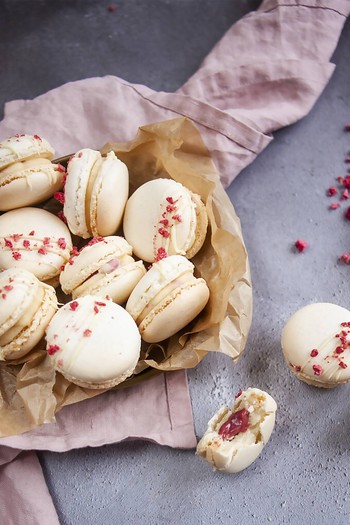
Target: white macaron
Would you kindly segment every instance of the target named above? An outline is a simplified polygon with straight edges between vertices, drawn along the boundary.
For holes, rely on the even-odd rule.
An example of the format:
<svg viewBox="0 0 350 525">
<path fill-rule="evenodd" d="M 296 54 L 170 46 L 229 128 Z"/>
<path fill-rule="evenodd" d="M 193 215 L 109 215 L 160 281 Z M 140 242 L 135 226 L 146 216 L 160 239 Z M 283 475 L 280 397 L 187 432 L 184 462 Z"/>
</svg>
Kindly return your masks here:
<svg viewBox="0 0 350 525">
<path fill-rule="evenodd" d="M 120 306 L 109 300 L 103 301 L 99 297 L 88 295 L 63 305 L 53 317 L 46 331 L 47 351 L 53 367 L 71 382 L 83 387 L 98 389 L 105 389 L 110 388 L 122 382 L 133 373 L 139 358 L 141 346 L 141 339 L 136 325 L 131 316 Z"/>
<path fill-rule="evenodd" d="M 72 241 L 70 233 L 67 227 L 58 217 L 43 209 L 27 207 L 9 211 L 0 216 L 0 269 L 4 270 L 12 267 L 23 268 L 33 273 L 38 279 L 54 286 L 58 285 L 58 280 L 62 267 L 69 259 L 72 248 Z"/>
<path fill-rule="evenodd" d="M 190 259 L 199 251 L 203 244 L 206 236 L 208 221 L 206 209 L 199 196 L 195 194 L 181 184 L 171 179 L 160 178 L 148 182 L 139 187 L 131 196 L 126 205 L 123 223 L 123 229 L 126 239 L 133 247 L 134 253 L 140 258 L 148 262 L 154 262 L 167 255 L 183 255 Z"/>
<path fill-rule="evenodd" d="M 156 262 L 138 283 L 132 292 L 126 304 L 126 309 L 137 323 L 143 340 L 150 343 L 159 342 L 173 335 L 187 325 L 203 310 L 209 299 L 209 289 L 204 279 L 194 277 L 194 265 L 185 257 L 178 255 L 173 255 Z"/>
<path fill-rule="evenodd" d="M 281 342 L 284 357 L 291 371 L 301 380 L 311 385 L 319 387 L 330 388 L 346 383 L 350 380 L 350 310 L 331 303 L 313 303 L 301 308 L 290 317 L 283 328 Z"/>
<path fill-rule="evenodd" d="M 146 272 L 142 261 L 135 261 L 132 256 L 132 248 L 123 237 L 115 236 L 93 238 L 86 246 L 81 249 L 77 255 L 72 257 L 66 265 L 60 276 L 61 289 L 67 294 L 71 294 L 75 298 L 85 295 L 97 295 L 104 298 L 108 297 L 118 304 L 124 303 L 135 286 Z"/>
<path fill-rule="evenodd" d="M 23 269 L 11 268 L 0 273 L 0 360 L 8 360 L 22 357 L 32 350 L 44 335 L 47 326 L 58 307 L 56 294 L 54 288 L 41 282 L 31 273 Z"/>
<path fill-rule="evenodd" d="M 64 191 L 64 203 L 63 212 L 70 230 L 74 234 L 84 238 L 113 235 L 121 224 L 125 206 L 128 197 L 129 187 L 129 175 L 127 166 L 111 151 L 104 157 L 97 151 L 86 148 L 74 154 L 68 162 L 66 179 Z"/>
<path fill-rule="evenodd" d="M 223 407 L 210 419 L 206 432 L 198 443 L 196 453 L 210 464 L 214 469 L 227 473 L 238 473 L 252 464 L 260 454 L 271 436 L 275 423 L 275 416 L 277 408 L 276 402 L 268 393 L 256 388 L 249 388 L 244 391 L 240 391 L 235 398 L 232 408 Z"/>
<path fill-rule="evenodd" d="M 5 211 L 41 203 L 49 198 L 62 187 L 65 170 L 60 164 L 55 164 L 50 161 L 54 155 L 54 150 L 50 144 L 44 139 L 36 135 L 18 134 L 0 143 L 0 210 Z"/>
</svg>

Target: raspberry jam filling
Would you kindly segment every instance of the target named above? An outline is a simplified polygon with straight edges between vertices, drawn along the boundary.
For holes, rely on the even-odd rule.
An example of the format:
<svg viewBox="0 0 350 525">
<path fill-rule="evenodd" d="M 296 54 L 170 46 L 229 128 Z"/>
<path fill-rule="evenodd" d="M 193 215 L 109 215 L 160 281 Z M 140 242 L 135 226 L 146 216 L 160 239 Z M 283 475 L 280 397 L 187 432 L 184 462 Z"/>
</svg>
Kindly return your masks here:
<svg viewBox="0 0 350 525">
<path fill-rule="evenodd" d="M 241 432 L 245 432 L 249 427 L 249 413 L 247 409 L 244 408 L 240 410 L 231 414 L 231 415 L 219 429 L 218 434 L 223 438 L 221 439 L 227 440 L 231 439 Z"/>
</svg>

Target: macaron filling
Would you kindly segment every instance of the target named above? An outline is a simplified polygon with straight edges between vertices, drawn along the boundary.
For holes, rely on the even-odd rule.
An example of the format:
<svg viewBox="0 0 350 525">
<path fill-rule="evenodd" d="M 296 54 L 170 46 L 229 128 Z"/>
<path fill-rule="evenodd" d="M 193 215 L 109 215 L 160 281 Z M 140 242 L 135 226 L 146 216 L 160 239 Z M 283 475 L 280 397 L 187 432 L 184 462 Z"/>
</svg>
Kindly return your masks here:
<svg viewBox="0 0 350 525">
<path fill-rule="evenodd" d="M 20 333 L 28 328 L 33 322 L 34 317 L 41 306 L 45 295 L 45 289 L 38 287 L 32 301 L 28 307 L 15 324 L 10 328 L 2 335 L 0 337 L 0 346 L 4 346 L 8 344 L 20 335 Z"/>
<path fill-rule="evenodd" d="M 135 318 L 131 312 L 131 314 L 134 318 L 137 324 L 141 324 L 144 320 L 152 311 L 155 308 L 169 296 L 175 291 L 179 291 L 181 287 L 186 286 L 197 283 L 197 279 L 193 276 L 192 271 L 187 271 L 166 285 L 148 301 L 146 305 L 139 314 Z"/>
</svg>

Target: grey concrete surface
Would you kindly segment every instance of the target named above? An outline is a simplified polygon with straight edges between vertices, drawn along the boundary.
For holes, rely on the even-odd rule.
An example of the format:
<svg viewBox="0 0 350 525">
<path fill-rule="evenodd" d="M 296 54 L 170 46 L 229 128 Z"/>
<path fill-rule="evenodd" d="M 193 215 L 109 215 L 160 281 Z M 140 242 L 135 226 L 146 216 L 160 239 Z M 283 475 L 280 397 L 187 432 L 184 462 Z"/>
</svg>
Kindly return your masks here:
<svg viewBox="0 0 350 525">
<path fill-rule="evenodd" d="M 215 473 L 191 451 L 176 450 L 143 442 L 129 442 L 93 449 L 84 449 L 62 454 L 42 452 L 39 457 L 62 525 L 166 524 L 292 524 L 344 525 L 350 522 L 349 385 L 328 391 L 305 386 L 292 376 L 283 362 L 280 346 L 280 332 L 287 318 L 298 308 L 312 301 L 331 301 L 350 308 L 350 267 L 338 262 L 338 255 L 350 250 L 350 223 L 344 219 L 343 209 L 330 211 L 326 191 L 339 175 L 345 175 L 344 157 L 350 149 L 350 134 L 343 131 L 344 125 L 350 122 L 350 65 L 349 58 L 350 26 L 347 22 L 333 60 L 338 65 L 327 88 L 308 116 L 298 123 L 276 133 L 275 140 L 230 186 L 228 193 L 240 218 L 252 268 L 254 291 L 254 319 L 245 353 L 236 365 L 222 355 L 210 355 L 195 369 L 188 372 L 196 433 L 200 437 L 205 429 L 208 418 L 240 388 L 255 386 L 270 391 L 279 405 L 275 432 L 260 458 L 250 468 L 234 477 Z M 46 1 L 2 0 L 0 103 L 15 98 L 30 98 L 67 81 L 93 76 L 112 74 L 158 89 L 172 91 L 181 85 L 198 67 L 201 61 L 231 24 L 260 3 L 241 0 L 117 0 L 114 13 L 107 12 L 108 1 Z M 311 245 L 303 255 L 293 251 L 293 242 L 304 237 Z"/>
</svg>

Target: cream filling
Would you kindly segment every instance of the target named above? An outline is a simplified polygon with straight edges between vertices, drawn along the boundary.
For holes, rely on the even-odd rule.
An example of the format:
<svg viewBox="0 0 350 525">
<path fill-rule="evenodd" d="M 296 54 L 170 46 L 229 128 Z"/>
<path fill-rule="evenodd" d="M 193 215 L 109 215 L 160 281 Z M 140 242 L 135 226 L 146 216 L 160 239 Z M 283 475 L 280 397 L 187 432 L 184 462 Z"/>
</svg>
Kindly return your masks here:
<svg viewBox="0 0 350 525">
<path fill-rule="evenodd" d="M 87 227 L 91 232 L 92 225 L 91 222 L 91 210 L 93 190 L 101 168 L 104 160 L 105 159 L 100 157 L 94 164 L 91 170 L 86 191 L 85 198 L 85 219 Z"/>
<path fill-rule="evenodd" d="M 18 161 L 7 167 L 1 170 L 1 178 L 13 178 L 18 175 L 25 170 L 36 171 L 44 167 L 54 166 L 53 165 L 50 160 L 43 158 L 35 158 L 28 160 L 22 161 Z"/>
<path fill-rule="evenodd" d="M 192 199 L 189 192 L 188 199 L 184 195 L 172 196 L 175 202 L 176 210 L 169 212 L 165 211 L 168 204 L 165 195 L 163 201 L 166 205 L 161 205 L 158 219 L 157 230 L 154 240 L 154 244 L 155 254 L 161 247 L 170 255 L 175 254 L 186 255 L 187 251 L 191 248 L 195 241 L 195 236 L 197 224 L 196 217 L 196 204 Z M 171 218 L 175 215 L 184 216 L 185 210 L 190 213 L 190 221 L 185 223 L 189 225 L 189 230 L 184 240 L 180 246 L 179 237 L 181 236 L 180 232 L 184 227 L 183 223 Z M 165 219 L 168 220 L 168 225 L 164 229 L 170 233 L 169 237 L 165 237 L 159 234 L 159 229 L 162 225 L 161 221 Z"/>
<path fill-rule="evenodd" d="M 127 255 L 124 255 L 119 257 L 114 257 L 108 260 L 97 270 L 91 274 L 75 288 L 74 292 L 77 294 L 81 288 L 85 288 L 87 286 L 92 286 L 97 281 L 103 277 L 115 271 L 119 268 L 121 268 L 131 263 L 135 262 L 131 256 Z"/>
<path fill-rule="evenodd" d="M 34 317 L 41 306 L 44 298 L 45 292 L 44 288 L 39 288 L 36 295 L 33 299 L 33 301 L 28 308 L 23 314 L 17 323 L 15 324 L 0 337 L 0 346 L 4 346 L 8 344 L 14 340 L 21 332 L 29 327 L 32 323 Z"/>
<path fill-rule="evenodd" d="M 135 320 L 138 325 L 142 323 L 146 316 L 156 307 L 169 295 L 174 291 L 185 284 L 190 284 L 196 282 L 197 279 L 193 276 L 192 271 L 188 271 L 178 277 L 172 281 L 158 292 L 153 298 L 148 301 L 146 305 Z"/>
</svg>

